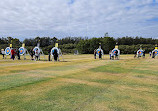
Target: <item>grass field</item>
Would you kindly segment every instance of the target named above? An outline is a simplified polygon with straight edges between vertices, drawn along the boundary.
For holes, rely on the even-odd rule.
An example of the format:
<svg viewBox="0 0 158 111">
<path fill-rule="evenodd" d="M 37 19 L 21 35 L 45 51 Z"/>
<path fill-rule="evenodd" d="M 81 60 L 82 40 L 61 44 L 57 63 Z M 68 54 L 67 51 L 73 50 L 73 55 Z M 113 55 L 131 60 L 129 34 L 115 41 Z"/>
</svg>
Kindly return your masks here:
<svg viewBox="0 0 158 111">
<path fill-rule="evenodd" d="M 55 62 L 22 60 L 20 61 L 15 61 L 7 59 L 5 60 L 0 59 L 0 111 L 106 111 L 110 110 L 115 111 L 147 111 L 158 111 L 158 59 L 152 59 L 148 57 L 139 59 L 133 59 L 133 55 L 122 55 L 120 60 L 113 61 L 108 60 L 108 56 L 105 56 L 105 60 L 94 60 L 92 55 L 64 55 L 65 62 Z"/>
</svg>

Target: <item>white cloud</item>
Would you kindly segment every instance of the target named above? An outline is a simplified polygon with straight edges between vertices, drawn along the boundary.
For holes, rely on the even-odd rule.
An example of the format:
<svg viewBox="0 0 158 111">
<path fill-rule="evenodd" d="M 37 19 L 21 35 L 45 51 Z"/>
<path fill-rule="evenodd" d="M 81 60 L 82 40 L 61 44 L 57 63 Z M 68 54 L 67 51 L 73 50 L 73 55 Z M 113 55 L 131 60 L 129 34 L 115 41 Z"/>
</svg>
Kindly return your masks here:
<svg viewBox="0 0 158 111">
<path fill-rule="evenodd" d="M 90 36 L 88 37 L 97 36 L 103 36 L 105 32 L 109 32 L 111 36 L 116 36 L 114 37 L 130 35 L 131 36 L 157 37 L 158 37 L 158 32 L 157 30 L 158 26 L 158 22 L 151 20 L 158 17 L 158 7 L 155 5 L 153 5 L 153 0 L 88 0 L 76 0 L 72 3 L 71 0 L 4 0 L 0 2 L 0 13 L 1 11 L 0 19 L 0 30 L 1 36 L 27 37 L 44 36 L 55 36 L 59 37 L 72 36 Z"/>
</svg>

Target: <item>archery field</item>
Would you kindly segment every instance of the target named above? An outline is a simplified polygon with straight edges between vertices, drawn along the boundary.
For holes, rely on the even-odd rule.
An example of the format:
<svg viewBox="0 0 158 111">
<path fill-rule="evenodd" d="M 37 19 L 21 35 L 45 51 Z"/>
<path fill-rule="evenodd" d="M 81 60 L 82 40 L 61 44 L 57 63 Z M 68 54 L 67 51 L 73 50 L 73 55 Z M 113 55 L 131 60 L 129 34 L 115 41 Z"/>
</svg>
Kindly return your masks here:
<svg viewBox="0 0 158 111">
<path fill-rule="evenodd" d="M 135 55 L 121 55 L 120 60 L 109 60 L 109 55 L 104 56 L 105 60 L 94 60 L 94 55 L 64 55 L 65 62 L 53 62 L 43 61 L 19 60 L 2 59 L 2 56 L 0 56 L 0 111 L 110 111 L 108 110 L 117 111 L 137 111 L 135 110 L 143 111 L 145 110 L 154 111 L 158 110 L 158 59 L 152 59 L 147 56 L 144 60 L 143 58 L 137 59 L 132 58 Z"/>
</svg>

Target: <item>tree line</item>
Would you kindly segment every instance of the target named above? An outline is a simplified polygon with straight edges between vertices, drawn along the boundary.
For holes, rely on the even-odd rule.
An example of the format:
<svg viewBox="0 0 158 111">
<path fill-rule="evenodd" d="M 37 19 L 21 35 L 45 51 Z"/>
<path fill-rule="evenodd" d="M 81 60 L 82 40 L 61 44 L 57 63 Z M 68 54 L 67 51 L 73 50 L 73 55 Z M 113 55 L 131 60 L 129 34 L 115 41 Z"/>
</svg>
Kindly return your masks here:
<svg viewBox="0 0 158 111">
<path fill-rule="evenodd" d="M 0 49 L 4 49 L 9 46 L 10 43 L 12 43 L 14 48 L 18 48 L 22 46 L 22 42 L 23 44 L 24 42 L 26 47 L 29 51 L 37 45 L 37 43 L 40 43 L 40 46 L 45 54 L 48 54 L 51 48 L 55 46 L 55 43 L 59 43 L 59 47 L 62 51 L 64 53 L 74 53 L 75 50 L 77 50 L 82 54 L 91 54 L 95 51 L 93 50 L 98 48 L 100 43 L 102 48 L 106 54 L 115 47 L 115 44 L 118 43 L 119 47 L 120 50 L 122 54 L 132 54 L 140 48 L 140 45 L 147 53 L 153 50 L 155 46 L 155 44 L 158 44 L 158 39 L 149 38 L 135 37 L 131 37 L 125 36 L 127 37 L 116 38 L 116 39 L 113 37 L 101 37 L 97 38 L 95 37 L 91 38 L 73 37 L 67 37 L 60 39 L 59 39 L 55 37 L 45 37 L 27 38 L 23 40 L 25 41 L 20 41 L 19 39 L 10 37 L 4 38 L 5 37 L 0 38 Z"/>
</svg>

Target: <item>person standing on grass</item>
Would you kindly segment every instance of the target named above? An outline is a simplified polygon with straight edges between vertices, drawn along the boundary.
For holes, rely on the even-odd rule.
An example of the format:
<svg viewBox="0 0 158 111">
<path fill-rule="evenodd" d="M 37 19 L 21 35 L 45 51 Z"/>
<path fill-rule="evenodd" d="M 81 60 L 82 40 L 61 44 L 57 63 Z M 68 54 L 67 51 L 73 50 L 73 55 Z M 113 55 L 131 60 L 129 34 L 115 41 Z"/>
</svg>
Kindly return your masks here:
<svg viewBox="0 0 158 111">
<path fill-rule="evenodd" d="M 118 51 L 116 49 L 115 55 L 115 59 L 118 59 Z"/>
<path fill-rule="evenodd" d="M 54 61 L 57 61 L 58 57 L 58 54 L 56 49 L 55 48 L 53 53 L 54 59 Z"/>
<path fill-rule="evenodd" d="M 3 56 L 3 60 L 4 58 L 5 53 L 4 49 L 1 49 L 1 52 Z"/>
<path fill-rule="evenodd" d="M 135 52 L 134 50 L 134 58 L 136 58 L 137 54 L 136 50 Z"/>
<path fill-rule="evenodd" d="M 99 54 L 99 59 L 102 59 L 102 53 L 100 49 Z"/>
<path fill-rule="evenodd" d="M 153 51 L 152 56 L 152 58 L 156 59 L 155 58 L 155 51 Z"/>
<path fill-rule="evenodd" d="M 96 59 L 96 55 L 97 53 L 95 48 L 94 53 L 94 59 Z"/>
<path fill-rule="evenodd" d="M 34 60 L 33 55 L 34 57 L 34 54 L 33 47 L 30 52 L 31 58 L 31 60 Z"/>
<path fill-rule="evenodd" d="M 142 56 L 140 56 L 140 51 L 138 51 L 138 58 Z"/>
<path fill-rule="evenodd" d="M 35 50 L 35 60 L 39 61 L 38 60 L 39 54 L 38 55 L 38 50 L 39 49 Z"/>
<path fill-rule="evenodd" d="M 112 51 L 111 50 L 109 51 L 110 61 L 112 58 Z"/>
<path fill-rule="evenodd" d="M 17 48 L 17 53 L 16 51 L 17 55 L 19 61 L 20 59 L 20 52 Z"/>
<path fill-rule="evenodd" d="M 51 61 L 50 57 L 51 55 L 51 49 L 49 49 L 48 52 L 48 61 Z"/>
<path fill-rule="evenodd" d="M 15 57 L 17 60 L 17 49 L 16 48 L 14 49 L 15 53 Z"/>
<path fill-rule="evenodd" d="M 111 56 L 111 60 L 114 60 L 114 53 L 112 51 Z"/>
<path fill-rule="evenodd" d="M 149 54 L 150 58 L 152 54 L 150 51 Z"/>
<path fill-rule="evenodd" d="M 143 52 L 143 58 L 145 58 L 145 49 Z"/>
<path fill-rule="evenodd" d="M 14 61 L 15 57 L 15 51 L 12 47 L 11 52 L 11 57 Z"/>
</svg>

